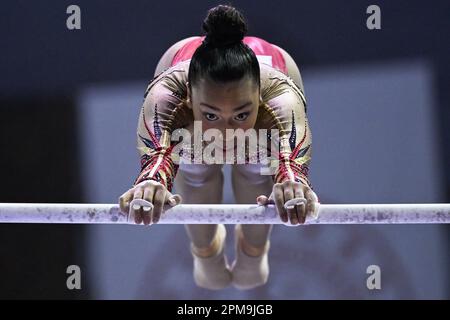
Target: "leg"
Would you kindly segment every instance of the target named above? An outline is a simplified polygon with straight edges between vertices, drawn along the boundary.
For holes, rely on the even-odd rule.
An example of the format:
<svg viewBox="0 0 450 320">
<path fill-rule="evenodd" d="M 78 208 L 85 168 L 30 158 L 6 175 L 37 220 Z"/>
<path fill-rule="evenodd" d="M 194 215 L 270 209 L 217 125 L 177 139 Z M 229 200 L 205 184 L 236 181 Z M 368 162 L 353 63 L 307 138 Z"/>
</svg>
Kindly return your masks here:
<svg viewBox="0 0 450 320">
<path fill-rule="evenodd" d="M 190 204 L 208 204 L 221 203 L 222 199 L 223 177 L 222 166 L 218 165 L 202 165 L 194 164 L 184 165 L 182 164 L 179 168 L 175 181 L 175 186 L 176 192 L 182 195 L 183 203 Z M 217 231 L 217 225 L 185 225 L 189 237 L 199 252 L 203 249 L 208 250 Z"/>
<path fill-rule="evenodd" d="M 160 59 L 158 63 L 154 74 L 155 76 L 167 69 L 171 66 L 171 63 L 175 55 L 180 48 L 187 42 L 193 39 L 194 38 L 198 38 L 195 36 L 193 37 L 186 38 L 184 39 L 179 41 L 170 47 L 163 55 Z"/>
<path fill-rule="evenodd" d="M 260 195 L 265 195 L 269 196 L 272 190 L 273 184 L 270 176 L 261 175 L 259 171 L 260 166 L 252 164 L 244 164 L 242 165 L 234 165 L 232 168 L 232 182 L 235 198 L 237 203 L 241 204 L 256 203 L 256 198 Z M 272 229 L 272 225 L 242 225 L 241 228 L 246 242 L 249 244 L 248 249 L 252 251 L 261 251 L 266 243 Z M 255 255 L 260 255 L 256 253 Z"/>
<path fill-rule="evenodd" d="M 304 93 L 304 90 L 303 83 L 299 69 L 297 65 L 294 60 L 289 53 L 288 53 L 283 49 L 282 48 L 272 44 L 275 47 L 281 52 L 285 60 L 288 73 L 288 75 L 300 88 Z"/>
<path fill-rule="evenodd" d="M 231 282 L 231 275 L 226 257 L 224 251 L 226 232 L 224 225 L 185 225 L 187 233 L 191 241 L 191 251 L 194 261 L 194 269 L 193 273 L 195 282 L 200 287 L 217 290 L 227 287 Z M 183 202 L 190 204 L 199 203 L 203 204 L 214 203 L 220 203 L 222 199 L 223 175 L 221 165 L 185 165 L 181 164 L 175 179 L 175 189 L 183 198 Z"/>
<path fill-rule="evenodd" d="M 237 225 L 235 231 L 236 253 L 236 259 L 232 265 L 233 283 L 238 289 L 251 289 L 264 284 L 267 282 L 269 273 L 268 254 L 270 243 L 269 237 L 272 229 L 272 225 Z M 272 189 L 273 183 L 271 177 L 262 175 L 259 173 L 260 165 L 248 164 L 246 165 L 234 165 L 232 171 L 232 181 L 235 197 L 238 203 L 255 203 L 257 195 L 269 195 Z"/>
</svg>

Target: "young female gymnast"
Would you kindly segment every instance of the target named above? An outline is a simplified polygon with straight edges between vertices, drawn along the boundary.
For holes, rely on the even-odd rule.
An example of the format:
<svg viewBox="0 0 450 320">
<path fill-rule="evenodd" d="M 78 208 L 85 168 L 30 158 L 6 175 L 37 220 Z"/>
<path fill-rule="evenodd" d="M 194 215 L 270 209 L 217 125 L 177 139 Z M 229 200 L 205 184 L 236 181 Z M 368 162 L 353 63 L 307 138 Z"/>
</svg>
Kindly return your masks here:
<svg viewBox="0 0 450 320">
<path fill-rule="evenodd" d="M 308 215 L 314 216 L 319 202 L 308 180 L 308 168 L 311 158 L 311 132 L 308 124 L 303 86 L 299 70 L 292 58 L 286 51 L 259 38 L 246 36 L 247 26 L 242 14 L 232 6 L 220 5 L 209 10 L 203 25 L 206 36 L 191 37 L 178 42 L 168 49 L 159 61 L 155 74 L 146 91 L 137 129 L 137 143 L 141 158 L 141 171 L 132 188 L 125 192 L 119 200 L 121 210 L 133 215 L 136 223 L 150 224 L 158 222 L 164 205 L 191 204 L 210 204 L 221 203 L 223 181 L 222 164 L 188 163 L 174 161 L 179 155 L 173 148 L 179 143 L 170 138 L 181 127 L 193 133 L 194 121 L 201 121 L 203 132 L 212 128 L 219 130 L 225 139 L 227 129 L 277 129 L 279 133 L 277 143 L 279 148 L 278 165 L 273 175 L 261 175 L 259 163 L 232 164 L 232 186 L 237 203 L 251 203 L 256 200 L 259 205 L 274 203 L 282 221 L 289 225 L 303 224 Z M 194 262 L 194 280 L 198 286 L 210 289 L 221 289 L 231 284 L 240 289 L 250 289 L 266 283 L 269 274 L 268 255 L 272 225 L 235 225 L 236 258 L 230 267 L 224 252 L 226 230 L 223 224 L 217 225 L 186 225 L 187 233 L 191 241 L 191 251 Z M 130 207 L 130 202 L 135 199 L 142 199 L 152 203 L 154 207 Z M 296 198 L 305 198 L 304 203 L 285 206 L 286 202 Z M 225 154 L 234 151 L 229 139 L 222 149 Z M 173 184 L 179 194 L 171 194 Z"/>
</svg>

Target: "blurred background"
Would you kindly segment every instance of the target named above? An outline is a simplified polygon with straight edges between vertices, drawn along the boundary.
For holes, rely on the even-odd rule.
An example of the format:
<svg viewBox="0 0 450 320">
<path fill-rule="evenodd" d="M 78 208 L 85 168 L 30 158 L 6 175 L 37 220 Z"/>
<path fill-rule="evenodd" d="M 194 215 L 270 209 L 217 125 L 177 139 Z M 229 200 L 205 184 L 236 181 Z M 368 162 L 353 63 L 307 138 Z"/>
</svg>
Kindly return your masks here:
<svg viewBox="0 0 450 320">
<path fill-rule="evenodd" d="M 310 173 L 314 188 L 323 203 L 417 203 L 450 202 L 450 48 L 448 39 L 450 6 L 449 1 L 274 1 L 231 1 L 248 19 L 250 35 L 260 37 L 287 50 L 300 67 L 308 101 L 308 116 L 313 134 L 313 157 Z M 131 186 L 139 170 L 135 131 L 145 89 L 161 56 L 172 44 L 186 37 L 201 34 L 201 24 L 208 10 L 222 1 L 55 1 L 3 1 L 0 7 L 0 202 L 116 203 L 118 197 Z M 0 225 L 0 298 L 105 299 L 361 299 L 450 299 L 450 228 L 444 225 L 354 226 L 310 226 L 302 228 L 274 227 L 270 258 L 271 276 L 266 286 L 243 292 L 231 288 L 216 292 L 197 288 L 193 281 L 188 239 L 182 226 L 155 226 L 150 228 L 127 226 Z M 66 268 L 74 264 L 80 266 L 82 274 L 81 290 L 68 290 Z M 81 30 L 68 30 L 66 8 L 74 3 L 81 8 Z M 377 265 L 381 267 L 382 290 L 367 290 L 368 265 Z M 374 4 L 381 8 L 381 30 L 368 30 L 366 7 Z M 234 203 L 226 165 L 224 203 Z M 228 226 L 228 253 L 233 256 L 232 227 Z"/>
</svg>

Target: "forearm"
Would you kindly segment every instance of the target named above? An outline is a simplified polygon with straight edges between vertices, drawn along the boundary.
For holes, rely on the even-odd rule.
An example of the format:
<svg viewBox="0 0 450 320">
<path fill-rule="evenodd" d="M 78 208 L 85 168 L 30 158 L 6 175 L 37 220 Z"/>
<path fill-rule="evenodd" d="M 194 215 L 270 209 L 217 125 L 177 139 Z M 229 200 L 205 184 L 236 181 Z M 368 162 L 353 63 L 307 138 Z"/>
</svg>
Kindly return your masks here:
<svg viewBox="0 0 450 320">
<path fill-rule="evenodd" d="M 304 146 L 300 143 L 294 150 L 289 152 L 287 150 L 286 152 L 280 151 L 278 159 L 278 167 L 276 172 L 274 176 L 274 183 L 281 183 L 287 181 L 300 182 L 305 185 L 312 188 L 308 175 L 309 175 L 309 164 L 311 160 L 311 144 Z"/>
<path fill-rule="evenodd" d="M 158 112 L 156 107 L 151 109 L 151 103 L 145 103 L 141 111 L 137 131 L 137 148 L 141 157 L 141 169 L 139 174 L 134 183 L 134 185 L 146 180 L 151 180 L 156 181 L 162 184 L 170 191 L 171 191 L 178 166 L 173 163 L 172 156 L 172 151 L 175 144 L 171 144 L 169 132 L 161 128 Z"/>
<path fill-rule="evenodd" d="M 146 155 L 142 156 L 143 160 L 140 162 L 144 164 L 143 165 L 139 174 L 134 183 L 134 185 L 138 184 L 146 180 L 151 180 L 159 182 L 167 188 L 167 190 L 171 191 L 173 186 L 173 181 L 178 169 L 178 165 L 174 164 L 170 156 L 163 153 L 151 156 Z"/>
</svg>

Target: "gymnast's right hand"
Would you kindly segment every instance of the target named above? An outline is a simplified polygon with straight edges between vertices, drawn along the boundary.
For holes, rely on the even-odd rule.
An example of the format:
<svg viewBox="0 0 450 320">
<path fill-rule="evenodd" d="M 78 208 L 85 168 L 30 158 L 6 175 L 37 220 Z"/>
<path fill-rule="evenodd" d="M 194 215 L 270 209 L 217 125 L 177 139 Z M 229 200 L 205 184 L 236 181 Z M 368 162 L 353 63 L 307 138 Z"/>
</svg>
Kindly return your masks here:
<svg viewBox="0 0 450 320">
<path fill-rule="evenodd" d="M 130 189 L 120 196 L 119 200 L 120 210 L 125 213 L 132 213 L 136 224 L 141 224 L 142 222 L 146 225 L 157 223 L 159 220 L 165 204 L 172 206 L 172 207 L 182 202 L 182 199 L 180 195 L 169 192 L 165 186 L 158 182 L 151 180 L 147 180 L 141 182 Z M 132 212 L 130 212 L 130 202 L 135 199 L 143 199 L 153 204 L 153 208 L 149 210 L 143 210 L 148 208 L 139 207 L 139 209 L 131 208 Z"/>
</svg>

